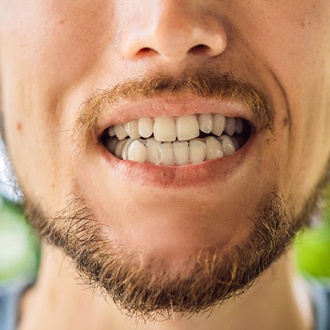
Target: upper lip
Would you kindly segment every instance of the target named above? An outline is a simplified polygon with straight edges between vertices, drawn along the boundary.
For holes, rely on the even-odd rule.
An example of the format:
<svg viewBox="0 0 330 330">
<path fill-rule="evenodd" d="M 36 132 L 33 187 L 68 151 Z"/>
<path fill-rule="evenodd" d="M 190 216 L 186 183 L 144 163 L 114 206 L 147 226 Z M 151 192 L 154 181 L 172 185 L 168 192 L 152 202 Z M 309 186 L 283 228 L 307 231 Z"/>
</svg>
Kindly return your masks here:
<svg viewBox="0 0 330 330">
<path fill-rule="evenodd" d="M 212 97 L 202 97 L 194 95 L 187 95 L 173 96 L 170 95 L 166 96 L 155 96 L 148 98 L 143 98 L 136 100 L 123 101 L 115 106 L 108 109 L 103 109 L 99 115 L 95 132 L 97 136 L 101 136 L 104 131 L 111 126 L 128 122 L 131 120 L 146 117 L 153 118 L 159 116 L 173 116 L 173 117 L 204 113 L 217 113 L 228 117 L 241 118 L 246 120 L 252 126 L 258 128 L 258 122 L 255 114 L 251 111 L 241 102 L 224 98 L 221 99 Z"/>
</svg>

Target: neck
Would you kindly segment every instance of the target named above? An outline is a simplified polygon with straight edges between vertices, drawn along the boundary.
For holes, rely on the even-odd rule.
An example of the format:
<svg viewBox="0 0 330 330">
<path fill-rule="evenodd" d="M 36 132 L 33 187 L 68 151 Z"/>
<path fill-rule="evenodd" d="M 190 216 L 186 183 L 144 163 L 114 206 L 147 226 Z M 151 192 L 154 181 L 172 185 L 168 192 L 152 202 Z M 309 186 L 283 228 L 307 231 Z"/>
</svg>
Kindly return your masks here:
<svg viewBox="0 0 330 330">
<path fill-rule="evenodd" d="M 262 329 L 266 330 L 285 329 L 309 330 L 313 328 L 312 306 L 304 282 L 297 277 L 292 266 L 291 253 L 285 254 L 265 272 L 251 288 L 241 296 L 232 298 L 222 305 L 214 309 L 212 313 L 193 317 L 187 320 L 173 314 L 170 320 L 159 322 L 147 322 L 130 319 L 121 312 L 109 299 L 105 299 L 97 289 L 91 289 L 79 284 L 79 281 L 70 261 L 60 252 L 52 248 L 45 247 L 42 260 L 42 265 L 36 285 L 26 293 L 22 300 L 20 330 L 59 329 L 94 329 L 103 330 L 111 328 L 125 330 L 134 328 L 142 330 L 153 329 L 163 330 L 200 329 Z"/>
</svg>

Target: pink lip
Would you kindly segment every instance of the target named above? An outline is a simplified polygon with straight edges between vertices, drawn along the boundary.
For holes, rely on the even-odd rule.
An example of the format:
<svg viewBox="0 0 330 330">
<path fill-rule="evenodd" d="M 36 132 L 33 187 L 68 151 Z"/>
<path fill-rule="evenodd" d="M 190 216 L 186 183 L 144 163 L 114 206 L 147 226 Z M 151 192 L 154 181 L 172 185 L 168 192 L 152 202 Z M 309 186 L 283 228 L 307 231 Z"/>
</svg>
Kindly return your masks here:
<svg viewBox="0 0 330 330">
<path fill-rule="evenodd" d="M 100 142 L 97 147 L 102 159 L 102 164 L 109 168 L 105 169 L 111 172 L 129 183 L 134 183 L 146 186 L 165 188 L 184 188 L 199 187 L 212 184 L 215 182 L 226 182 L 240 170 L 245 164 L 245 160 L 254 152 L 252 147 L 256 142 L 259 134 L 253 133 L 243 147 L 241 148 L 231 156 L 211 161 L 206 161 L 199 164 L 193 164 L 181 166 L 161 166 L 148 163 L 140 163 L 122 160 L 112 155 Z M 256 123 L 255 115 L 240 103 L 232 101 L 218 100 L 211 98 L 203 98 L 196 96 L 192 96 L 186 97 L 180 96 L 170 97 L 155 97 L 148 99 L 145 98 L 123 103 L 117 108 L 108 113 L 104 112 L 99 116 L 98 125 L 96 133 L 99 137 L 103 133 L 105 129 L 113 125 L 127 122 L 133 119 L 144 117 L 167 116 L 179 116 L 197 113 L 219 113 L 229 117 L 238 117 L 246 120 L 253 125 Z"/>
<path fill-rule="evenodd" d="M 228 117 L 235 117 L 244 119 L 251 123 L 252 125 L 257 126 L 257 121 L 253 112 L 249 111 L 243 104 L 234 101 L 223 99 L 220 100 L 215 98 L 207 97 L 200 97 L 193 95 L 180 95 L 178 96 L 160 96 L 149 98 L 142 98 L 139 100 L 127 101 L 108 111 L 104 110 L 100 115 L 98 119 L 98 123 L 96 132 L 97 136 L 101 135 L 105 129 L 113 125 L 124 123 L 134 119 L 146 117 L 153 118 L 157 116 L 180 116 L 203 113 L 218 113 Z"/>
</svg>

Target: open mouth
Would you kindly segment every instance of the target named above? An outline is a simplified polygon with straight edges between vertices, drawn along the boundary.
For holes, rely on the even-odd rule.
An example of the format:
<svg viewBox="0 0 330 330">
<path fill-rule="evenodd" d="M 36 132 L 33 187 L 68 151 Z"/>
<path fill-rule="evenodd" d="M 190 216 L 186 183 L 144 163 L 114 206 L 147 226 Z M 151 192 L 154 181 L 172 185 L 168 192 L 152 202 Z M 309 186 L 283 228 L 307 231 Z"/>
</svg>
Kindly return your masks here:
<svg viewBox="0 0 330 330">
<path fill-rule="evenodd" d="M 156 165 L 174 166 L 203 163 L 202 162 L 230 156 L 243 147 L 251 135 L 252 127 L 247 121 L 241 118 L 236 118 L 228 117 L 220 114 L 205 113 L 174 117 L 160 116 L 153 118 L 144 118 L 134 119 L 126 123 L 114 125 L 107 128 L 102 134 L 100 140 L 110 153 L 120 159 L 143 163 L 147 162 Z"/>
</svg>

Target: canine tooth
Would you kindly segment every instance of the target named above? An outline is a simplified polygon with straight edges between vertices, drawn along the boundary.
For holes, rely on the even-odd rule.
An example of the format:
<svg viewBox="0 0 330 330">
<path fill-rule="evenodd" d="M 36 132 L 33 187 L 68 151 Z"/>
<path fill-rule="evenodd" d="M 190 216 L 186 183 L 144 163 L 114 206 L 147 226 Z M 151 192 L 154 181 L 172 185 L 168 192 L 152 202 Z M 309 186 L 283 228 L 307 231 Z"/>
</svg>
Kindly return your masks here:
<svg viewBox="0 0 330 330">
<path fill-rule="evenodd" d="M 203 141 L 199 140 L 194 140 L 190 141 L 190 162 L 194 164 L 195 163 L 199 163 L 203 161 L 205 159 L 206 155 L 206 145 Z"/>
<path fill-rule="evenodd" d="M 173 149 L 172 143 L 161 143 L 160 148 L 161 163 L 164 165 L 171 166 L 175 163 L 175 159 Z"/>
<path fill-rule="evenodd" d="M 207 160 L 211 160 L 223 157 L 224 154 L 222 145 L 220 141 L 213 137 L 210 137 L 206 139 L 206 158 Z"/>
<path fill-rule="evenodd" d="M 173 145 L 173 150 L 175 158 L 175 163 L 179 165 L 183 165 L 188 164 L 189 160 L 189 147 L 188 142 L 184 141 L 182 142 L 174 142 Z"/>
<path fill-rule="evenodd" d="M 225 131 L 228 135 L 233 136 L 235 132 L 235 126 L 236 126 L 235 122 L 235 118 L 229 117 L 227 117 L 226 120 L 226 124 Z"/>
<path fill-rule="evenodd" d="M 111 137 L 114 137 L 116 133 L 115 132 L 115 128 L 116 127 L 113 126 L 109 127 L 108 131 L 108 135 Z"/>
<path fill-rule="evenodd" d="M 126 142 L 126 140 L 122 140 L 118 142 L 115 148 L 115 149 L 114 153 L 116 157 L 121 158 L 122 154 L 123 147 Z"/>
<path fill-rule="evenodd" d="M 213 115 L 213 122 L 212 133 L 217 136 L 221 136 L 225 128 L 226 124 L 226 117 L 220 114 L 217 114 Z"/>
<path fill-rule="evenodd" d="M 137 120 L 132 120 L 125 124 L 124 127 L 125 130 L 130 138 L 135 139 L 136 139 L 140 138 L 140 136 L 138 128 L 138 120 L 136 119 Z"/>
<path fill-rule="evenodd" d="M 130 144 L 133 141 L 131 140 L 133 139 L 129 138 L 127 139 L 126 139 L 122 149 L 122 157 L 120 157 L 124 160 L 127 160 L 128 158 L 128 148 Z"/>
<path fill-rule="evenodd" d="M 119 140 L 122 140 L 127 137 L 127 133 L 124 128 L 124 125 L 116 125 L 114 126 L 115 134 Z"/>
<path fill-rule="evenodd" d="M 147 117 L 145 118 L 140 118 L 138 121 L 138 130 L 141 137 L 145 138 L 149 138 L 153 133 L 153 121 L 151 118 L 147 118 Z"/>
<path fill-rule="evenodd" d="M 113 138 L 106 140 L 106 148 L 112 153 L 114 153 L 116 148 L 116 146 L 118 143 L 119 142 L 118 139 L 114 138 Z"/>
<path fill-rule="evenodd" d="M 161 143 L 152 138 L 151 138 L 147 140 L 147 144 L 146 145 L 148 153 L 148 160 L 149 162 L 157 165 L 160 164 L 161 157 L 160 156 L 160 147 Z"/>
<path fill-rule="evenodd" d="M 195 115 L 189 115 L 191 116 L 178 117 L 176 121 L 176 134 L 179 141 L 188 140 L 198 137 L 200 133 L 199 132 L 199 126 L 198 121 Z"/>
<path fill-rule="evenodd" d="M 243 123 L 242 119 L 238 118 L 236 118 L 235 121 L 236 122 L 235 127 L 235 131 L 237 134 L 241 134 L 243 130 Z"/>
<path fill-rule="evenodd" d="M 204 113 L 206 114 L 201 114 L 198 118 L 200 132 L 201 131 L 205 133 L 208 134 L 212 132 L 212 125 L 213 121 L 212 119 L 212 115 L 208 113 Z"/>
<path fill-rule="evenodd" d="M 162 141 L 171 142 L 176 140 L 176 127 L 175 122 L 173 118 L 167 117 L 157 117 L 155 118 L 154 127 L 154 136 L 156 141 Z"/>
<path fill-rule="evenodd" d="M 222 135 L 220 138 L 221 142 L 222 142 L 223 152 L 224 156 L 229 156 L 233 154 L 236 150 L 234 142 L 233 142 L 232 138 L 226 135 Z"/>
<path fill-rule="evenodd" d="M 128 160 L 134 161 L 142 163 L 148 160 L 148 151 L 146 147 L 138 140 L 134 140 L 128 145 L 127 156 Z"/>
</svg>

